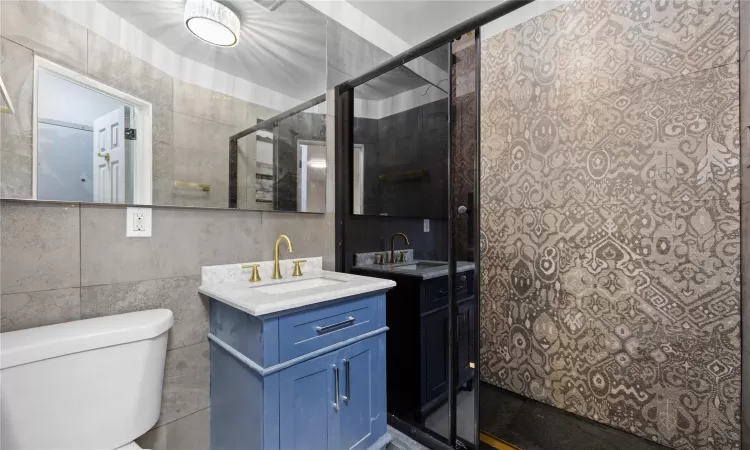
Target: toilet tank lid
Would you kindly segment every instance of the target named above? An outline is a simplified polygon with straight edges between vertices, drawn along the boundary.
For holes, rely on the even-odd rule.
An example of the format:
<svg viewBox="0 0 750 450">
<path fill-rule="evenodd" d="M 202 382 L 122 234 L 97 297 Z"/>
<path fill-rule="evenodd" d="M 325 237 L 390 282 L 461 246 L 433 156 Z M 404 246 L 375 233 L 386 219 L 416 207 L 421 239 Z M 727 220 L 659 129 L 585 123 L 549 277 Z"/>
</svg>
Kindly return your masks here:
<svg viewBox="0 0 750 450">
<path fill-rule="evenodd" d="M 172 326 L 174 321 L 172 312 L 166 308 L 150 310 L 88 319 L 16 331 L 0 333 L 0 370 L 15 366 L 94 349 L 129 343 L 152 338 L 165 332 Z"/>
</svg>

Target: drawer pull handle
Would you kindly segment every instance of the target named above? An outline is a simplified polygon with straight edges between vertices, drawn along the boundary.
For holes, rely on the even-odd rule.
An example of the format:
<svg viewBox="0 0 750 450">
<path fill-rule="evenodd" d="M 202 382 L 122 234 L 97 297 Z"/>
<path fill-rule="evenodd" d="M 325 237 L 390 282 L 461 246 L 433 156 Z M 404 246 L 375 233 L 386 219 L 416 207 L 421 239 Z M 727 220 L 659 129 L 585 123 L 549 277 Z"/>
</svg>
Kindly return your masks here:
<svg viewBox="0 0 750 450">
<path fill-rule="evenodd" d="M 446 295 L 448 294 L 448 290 L 447 289 L 445 290 L 439 290 L 437 291 L 439 295 Z"/>
<path fill-rule="evenodd" d="M 339 369 L 335 364 L 333 367 L 335 388 L 333 405 L 335 411 L 339 411 L 340 407 L 339 396 L 340 392 L 339 379 Z"/>
<path fill-rule="evenodd" d="M 344 359 L 343 362 L 345 373 L 345 395 L 342 397 L 345 403 L 348 403 L 350 399 L 350 362 L 348 359 Z"/>
<path fill-rule="evenodd" d="M 315 326 L 317 333 L 322 334 L 326 333 L 333 330 L 346 325 L 348 326 L 354 323 L 355 318 L 350 316 L 346 320 L 333 324 L 325 326 Z"/>
</svg>

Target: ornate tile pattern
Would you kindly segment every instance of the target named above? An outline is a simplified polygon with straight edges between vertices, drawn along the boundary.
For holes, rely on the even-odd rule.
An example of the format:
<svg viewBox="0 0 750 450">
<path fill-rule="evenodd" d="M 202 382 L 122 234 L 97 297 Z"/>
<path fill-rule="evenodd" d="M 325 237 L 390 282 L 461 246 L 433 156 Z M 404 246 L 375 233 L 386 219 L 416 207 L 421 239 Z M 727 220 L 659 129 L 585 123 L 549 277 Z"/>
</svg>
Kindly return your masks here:
<svg viewBox="0 0 750 450">
<path fill-rule="evenodd" d="M 487 382 L 678 449 L 740 449 L 740 308 L 738 1 L 585 1 L 568 4 L 486 40 L 482 47 L 481 126 L 481 376 Z"/>
</svg>

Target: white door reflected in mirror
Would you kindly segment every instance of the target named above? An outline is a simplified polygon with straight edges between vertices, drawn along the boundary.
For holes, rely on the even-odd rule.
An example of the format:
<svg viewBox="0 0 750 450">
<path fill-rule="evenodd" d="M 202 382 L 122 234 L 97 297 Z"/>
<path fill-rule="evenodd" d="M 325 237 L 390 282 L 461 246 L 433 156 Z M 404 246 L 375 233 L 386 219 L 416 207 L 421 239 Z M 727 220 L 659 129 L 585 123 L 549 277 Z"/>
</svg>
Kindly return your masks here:
<svg viewBox="0 0 750 450">
<path fill-rule="evenodd" d="M 325 142 L 316 141 L 298 140 L 298 154 L 297 195 L 297 211 L 302 212 L 325 212 L 326 180 L 326 172 L 327 168 L 326 153 L 327 148 Z"/>
<path fill-rule="evenodd" d="M 94 171 L 93 177 L 94 185 L 94 202 L 105 203 L 121 203 L 130 202 L 131 195 L 127 195 L 127 175 L 130 171 L 128 167 L 129 163 L 127 155 L 125 133 L 126 121 L 129 116 L 129 106 L 122 106 L 94 120 L 93 127 L 96 134 L 93 147 Z"/>
<path fill-rule="evenodd" d="M 353 153 L 353 196 L 352 200 L 353 204 L 353 214 L 364 214 L 364 144 L 354 144 Z"/>
</svg>

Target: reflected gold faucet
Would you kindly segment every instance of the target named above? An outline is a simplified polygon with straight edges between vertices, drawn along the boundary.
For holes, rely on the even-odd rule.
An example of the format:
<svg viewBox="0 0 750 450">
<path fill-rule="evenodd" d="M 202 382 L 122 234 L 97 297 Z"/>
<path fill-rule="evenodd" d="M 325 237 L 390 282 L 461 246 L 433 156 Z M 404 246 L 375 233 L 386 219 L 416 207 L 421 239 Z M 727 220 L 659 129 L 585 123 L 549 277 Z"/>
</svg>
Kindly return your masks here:
<svg viewBox="0 0 750 450">
<path fill-rule="evenodd" d="M 398 236 L 402 236 L 405 241 L 406 246 L 407 245 L 411 245 L 410 244 L 408 237 L 403 233 L 400 232 L 393 235 L 391 241 L 391 262 L 392 264 L 396 262 L 395 257 L 395 238 Z"/>
<path fill-rule="evenodd" d="M 287 248 L 289 252 L 293 252 L 292 244 L 288 236 L 284 235 L 279 235 L 275 243 L 274 264 L 274 271 L 272 277 L 274 279 L 281 279 L 282 277 L 280 272 L 279 259 L 279 246 L 282 241 L 285 240 L 287 244 Z"/>
</svg>

